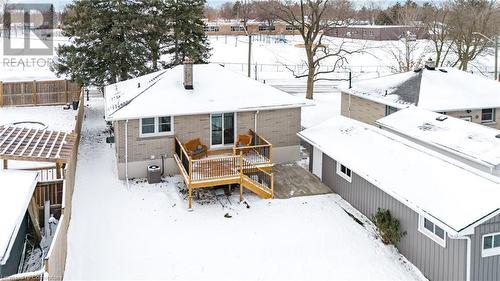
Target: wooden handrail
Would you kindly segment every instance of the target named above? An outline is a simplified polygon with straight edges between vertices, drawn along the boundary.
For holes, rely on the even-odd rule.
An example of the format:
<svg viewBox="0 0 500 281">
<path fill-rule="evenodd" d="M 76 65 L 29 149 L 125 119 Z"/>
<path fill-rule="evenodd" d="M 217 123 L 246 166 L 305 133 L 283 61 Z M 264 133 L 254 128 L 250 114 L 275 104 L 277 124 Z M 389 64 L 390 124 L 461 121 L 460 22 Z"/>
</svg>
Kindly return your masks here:
<svg viewBox="0 0 500 281">
<path fill-rule="evenodd" d="M 176 136 L 174 137 L 177 142 L 178 142 L 181 149 L 186 156 L 188 156 L 188 158 L 191 158 L 185 149 L 184 146 Z"/>
</svg>

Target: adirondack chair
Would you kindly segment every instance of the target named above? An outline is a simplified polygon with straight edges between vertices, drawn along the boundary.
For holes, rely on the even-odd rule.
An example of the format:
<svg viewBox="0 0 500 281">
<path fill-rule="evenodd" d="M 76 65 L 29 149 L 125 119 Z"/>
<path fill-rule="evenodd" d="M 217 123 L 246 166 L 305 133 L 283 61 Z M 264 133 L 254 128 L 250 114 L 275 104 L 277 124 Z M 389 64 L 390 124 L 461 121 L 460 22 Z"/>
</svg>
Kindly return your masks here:
<svg viewBox="0 0 500 281">
<path fill-rule="evenodd" d="M 190 156 L 194 159 L 198 159 L 203 157 L 203 156 L 207 157 L 208 155 L 208 148 L 206 145 L 202 144 L 200 139 L 196 138 L 185 143 L 184 146 L 189 156 Z"/>
<path fill-rule="evenodd" d="M 250 146 L 252 141 L 252 135 L 243 134 L 239 134 L 241 135 L 238 135 L 238 139 L 236 145 L 236 147 L 239 147 Z"/>
</svg>

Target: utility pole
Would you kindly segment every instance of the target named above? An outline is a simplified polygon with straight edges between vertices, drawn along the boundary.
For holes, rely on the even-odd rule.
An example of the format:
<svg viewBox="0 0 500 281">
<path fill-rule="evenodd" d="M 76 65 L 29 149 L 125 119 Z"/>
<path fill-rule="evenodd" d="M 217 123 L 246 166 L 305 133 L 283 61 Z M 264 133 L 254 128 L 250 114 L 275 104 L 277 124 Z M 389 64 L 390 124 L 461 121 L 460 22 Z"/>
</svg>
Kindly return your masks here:
<svg viewBox="0 0 500 281">
<path fill-rule="evenodd" d="M 251 55 L 252 39 L 252 35 L 250 34 L 248 34 L 248 38 L 249 42 L 248 47 L 248 76 L 250 79 L 251 75 Z"/>
<path fill-rule="evenodd" d="M 499 39 L 497 34 L 495 37 L 495 70 L 494 69 L 495 79 L 496 81 L 500 81 L 500 78 L 498 74 L 498 61 L 499 43 Z"/>
</svg>

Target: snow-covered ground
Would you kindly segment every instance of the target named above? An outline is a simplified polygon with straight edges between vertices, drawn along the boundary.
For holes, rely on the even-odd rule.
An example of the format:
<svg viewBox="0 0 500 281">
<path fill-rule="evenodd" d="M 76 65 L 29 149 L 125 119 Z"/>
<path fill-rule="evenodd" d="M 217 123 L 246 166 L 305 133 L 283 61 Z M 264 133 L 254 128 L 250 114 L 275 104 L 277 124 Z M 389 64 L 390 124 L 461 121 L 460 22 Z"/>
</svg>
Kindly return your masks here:
<svg viewBox="0 0 500 281">
<path fill-rule="evenodd" d="M 106 127 L 104 120 L 102 98 L 93 98 L 86 110 L 87 117 L 84 122 L 78 160 L 76 184 L 73 200 L 73 210 L 68 239 L 68 251 L 65 278 L 69 280 L 127 279 L 212 280 L 276 280 L 280 279 L 295 280 L 333 279 L 342 280 L 423 280 L 421 274 L 391 247 L 385 245 L 377 238 L 368 222 L 363 218 L 366 228 L 357 223 L 344 212 L 343 208 L 356 212 L 339 197 L 334 194 L 283 200 L 262 200 L 250 194 L 245 194 L 250 207 L 238 203 L 238 196 L 216 196 L 211 193 L 203 200 L 195 199 L 194 212 L 188 212 L 181 178 L 177 176 L 164 178 L 165 182 L 150 186 L 143 180 L 132 180 L 129 185 L 117 179 L 114 151 L 104 140 Z"/>
<path fill-rule="evenodd" d="M 325 121 L 334 116 L 340 115 L 341 97 L 340 92 L 336 91 L 337 92 L 325 93 L 315 93 L 313 98 L 314 106 L 303 107 L 302 110 L 301 123 L 303 127 L 307 128 Z M 303 97 L 303 94 L 293 94 L 295 95 Z"/>
</svg>

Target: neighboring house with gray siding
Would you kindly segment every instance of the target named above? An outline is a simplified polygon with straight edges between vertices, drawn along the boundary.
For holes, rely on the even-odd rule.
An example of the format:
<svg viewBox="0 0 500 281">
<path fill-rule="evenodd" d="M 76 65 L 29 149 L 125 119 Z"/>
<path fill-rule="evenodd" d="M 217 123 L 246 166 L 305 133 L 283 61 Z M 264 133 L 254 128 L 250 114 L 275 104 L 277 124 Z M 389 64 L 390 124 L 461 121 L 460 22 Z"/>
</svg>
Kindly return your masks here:
<svg viewBox="0 0 500 281">
<path fill-rule="evenodd" d="M 174 157 L 174 138 L 183 143 L 198 138 L 212 151 L 232 151 L 239 134 L 248 134 L 249 130 L 255 132 L 272 144 L 272 162 L 280 162 L 296 160 L 299 156 L 299 139 L 297 135 L 301 128 L 301 107 L 309 104 L 305 99 L 298 98 L 214 64 L 193 64 L 188 62 L 183 65 L 178 66 L 114 84 L 105 88 L 105 119 L 113 123 L 118 171 L 120 179 L 146 176 L 147 166 L 153 164 L 162 165 L 166 174 L 179 173 Z"/>
<path fill-rule="evenodd" d="M 441 113 L 490 127 L 500 129 L 500 83 L 496 81 L 450 67 L 435 68 L 432 61 L 428 62 L 425 68 L 416 70 L 353 83 L 351 88 L 342 89 L 341 98 L 341 115 L 373 125 L 375 121 L 385 116 L 412 105 L 435 112 Z"/>
<path fill-rule="evenodd" d="M 339 116 L 300 132 L 299 136 L 313 147 L 311 171 L 325 183 L 362 213 L 370 219 L 381 208 L 390 210 L 392 215 L 400 221 L 400 230 L 407 232 L 396 245 L 400 252 L 422 271 L 425 276 L 431 280 L 484 280 L 489 281 L 500 280 L 500 200 L 500 186 L 498 178 L 468 166 L 460 162 L 389 132 L 345 117 Z"/>
</svg>

